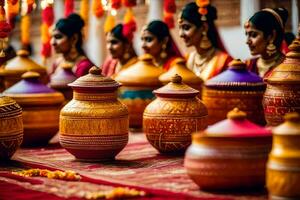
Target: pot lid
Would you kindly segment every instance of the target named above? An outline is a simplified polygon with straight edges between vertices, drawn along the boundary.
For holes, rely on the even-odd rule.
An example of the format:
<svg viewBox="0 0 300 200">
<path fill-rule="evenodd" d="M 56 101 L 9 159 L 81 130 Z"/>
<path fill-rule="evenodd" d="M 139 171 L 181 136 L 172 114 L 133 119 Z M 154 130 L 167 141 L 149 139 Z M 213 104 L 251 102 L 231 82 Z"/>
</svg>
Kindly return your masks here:
<svg viewBox="0 0 300 200">
<path fill-rule="evenodd" d="M 5 96 L 1 94 L 0 95 L 0 108 L 3 107 L 5 107 L 9 105 L 13 105 L 16 104 L 16 101 L 9 97 Z M 0 109 L 0 115 L 1 113 L 5 113 L 9 110 L 1 109 Z"/>
<path fill-rule="evenodd" d="M 20 50 L 17 52 L 17 56 L 11 59 L 6 63 L 1 71 L 1 74 L 8 74 L 13 73 L 17 71 L 22 71 L 26 72 L 27 71 L 31 71 L 46 72 L 46 68 L 45 68 L 38 64 L 36 62 L 29 58 L 29 52 L 26 50 Z"/>
<path fill-rule="evenodd" d="M 85 90 L 104 91 L 111 91 L 116 90 L 122 85 L 116 81 L 109 77 L 106 77 L 102 75 L 102 70 L 99 68 L 95 66 L 94 66 L 89 70 L 89 74 L 88 74 L 77 79 L 73 82 L 68 84 L 70 86 L 75 90 L 79 89 L 80 90 Z"/>
<path fill-rule="evenodd" d="M 59 67 L 55 73 L 51 76 L 50 81 L 50 87 L 55 88 L 71 88 L 67 85 L 70 83 L 76 80 L 77 79 L 76 75 L 72 72 L 73 64 L 69 62 L 63 62 Z"/>
<path fill-rule="evenodd" d="M 117 74 L 116 78 L 115 79 L 120 82 L 124 85 L 131 86 L 157 86 L 161 85 L 161 83 L 158 78 L 163 72 L 163 69 L 159 67 L 154 65 L 153 57 L 149 54 L 145 54 L 141 56 L 140 56 L 138 62 Z"/>
<path fill-rule="evenodd" d="M 299 84 L 300 80 L 300 38 L 296 38 L 289 47 L 289 51 L 286 55 L 286 57 L 283 62 L 274 69 L 266 80 L 269 83 L 292 83 Z"/>
<path fill-rule="evenodd" d="M 52 93 L 56 92 L 56 91 L 48 87 L 42 83 L 39 79 L 40 76 L 39 73 L 30 71 L 25 73 L 22 76 L 22 80 L 18 82 L 14 85 L 5 90 L 4 93 L 9 94 L 24 94 L 43 93 Z"/>
<path fill-rule="evenodd" d="M 216 76 L 212 78 L 205 82 L 205 86 L 211 88 L 221 89 L 240 90 L 244 90 L 259 89 L 264 90 L 266 86 L 261 77 L 247 70 L 247 67 L 245 63 L 244 63 L 239 59 L 230 62 L 229 65 L 228 69 Z"/>
<path fill-rule="evenodd" d="M 272 131 L 274 134 L 275 135 L 299 135 L 300 137 L 300 117 L 299 113 L 294 112 L 292 113 L 288 113 L 284 115 L 285 122 L 278 126 L 272 129 Z"/>
<path fill-rule="evenodd" d="M 182 77 L 177 74 L 175 74 L 172 78 L 170 83 L 158 89 L 153 91 L 157 96 L 162 97 L 166 97 L 173 98 L 171 97 L 182 98 L 192 98 L 199 94 L 199 91 L 194 89 L 183 83 L 182 82 Z"/>
<path fill-rule="evenodd" d="M 172 62 L 173 64 L 170 69 L 166 72 L 159 76 L 159 80 L 164 83 L 167 83 L 171 81 L 172 77 L 176 74 L 180 75 L 181 76 L 184 83 L 189 84 L 201 85 L 203 82 L 203 80 L 199 77 L 195 75 L 192 71 L 187 68 L 185 64 L 185 60 L 182 58 L 177 58 Z"/>
<path fill-rule="evenodd" d="M 268 130 L 263 127 L 257 125 L 253 123 L 246 119 L 246 115 L 247 116 L 245 112 L 241 111 L 237 108 L 235 108 L 231 111 L 227 113 L 227 119 L 221 121 L 207 128 L 204 132 L 206 136 L 219 137 L 230 137 L 234 138 L 249 137 L 259 137 L 272 136 L 271 131 Z"/>
</svg>

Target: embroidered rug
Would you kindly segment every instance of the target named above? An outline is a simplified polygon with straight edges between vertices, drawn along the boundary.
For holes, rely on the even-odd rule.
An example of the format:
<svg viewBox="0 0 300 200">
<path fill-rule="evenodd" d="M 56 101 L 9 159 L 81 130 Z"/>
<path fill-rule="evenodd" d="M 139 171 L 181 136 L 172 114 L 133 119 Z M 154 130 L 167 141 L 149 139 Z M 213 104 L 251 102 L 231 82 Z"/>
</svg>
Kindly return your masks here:
<svg viewBox="0 0 300 200">
<path fill-rule="evenodd" d="M 46 178 L 41 178 L 48 187 L 36 190 L 47 192 L 47 189 L 52 188 L 56 185 L 64 185 L 65 188 L 60 191 L 51 192 L 57 194 L 63 197 L 75 197 L 71 189 L 79 191 L 88 188 L 100 189 L 118 186 L 126 186 L 142 190 L 150 194 L 154 197 L 165 199 L 168 197 L 171 199 L 190 199 L 241 200 L 250 200 L 255 199 L 260 200 L 267 199 L 266 192 L 242 193 L 212 193 L 199 190 L 197 186 L 187 175 L 183 165 L 183 156 L 174 157 L 164 156 L 158 153 L 147 141 L 144 134 L 138 133 L 130 134 L 130 139 L 129 143 L 121 153 L 113 161 L 99 162 L 84 162 L 76 160 L 75 157 L 62 148 L 58 146 L 42 148 L 30 148 L 18 150 L 13 159 L 18 165 L 22 164 L 22 167 L 18 166 L 17 168 L 28 167 L 49 169 L 72 170 L 80 174 L 84 178 L 79 182 L 73 182 L 65 184 L 66 181 L 52 180 L 44 180 Z M 0 181 L 11 178 L 0 173 Z"/>
</svg>

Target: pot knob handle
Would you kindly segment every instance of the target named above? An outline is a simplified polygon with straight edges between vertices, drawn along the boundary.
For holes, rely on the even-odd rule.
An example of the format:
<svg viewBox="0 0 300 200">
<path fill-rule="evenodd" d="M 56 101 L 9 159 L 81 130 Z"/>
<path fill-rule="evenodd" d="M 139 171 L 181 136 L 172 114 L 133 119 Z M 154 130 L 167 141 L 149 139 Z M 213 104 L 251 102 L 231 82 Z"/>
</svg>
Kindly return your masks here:
<svg viewBox="0 0 300 200">
<path fill-rule="evenodd" d="M 235 108 L 229 112 L 228 111 L 227 117 L 228 119 L 237 120 L 242 120 L 246 119 L 247 115 L 246 113 L 240 110 L 236 107 L 237 108 Z"/>
</svg>

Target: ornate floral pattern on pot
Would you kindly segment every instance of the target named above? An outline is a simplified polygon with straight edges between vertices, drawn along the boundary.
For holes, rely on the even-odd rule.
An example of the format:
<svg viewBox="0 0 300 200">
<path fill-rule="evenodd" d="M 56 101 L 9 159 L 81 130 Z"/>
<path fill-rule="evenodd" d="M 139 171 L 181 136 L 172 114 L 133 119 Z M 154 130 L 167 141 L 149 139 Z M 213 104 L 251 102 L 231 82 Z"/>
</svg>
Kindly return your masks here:
<svg viewBox="0 0 300 200">
<path fill-rule="evenodd" d="M 285 122 L 272 130 L 273 134 L 273 145 L 272 150 L 269 156 L 267 167 L 267 186 L 271 199 L 300 199 L 300 192 L 299 188 L 300 182 L 300 123 L 300 117 L 298 113 L 289 113 L 285 115 Z"/>
<path fill-rule="evenodd" d="M 28 146 L 33 146 L 46 144 L 53 136 L 57 133 L 59 124 L 59 114 L 64 98 L 62 94 L 48 87 L 40 82 L 39 79 L 40 75 L 36 72 L 27 72 L 22 75 L 23 80 L 20 81 L 11 87 L 4 91 L 4 94 L 12 98 L 22 107 L 23 111 L 23 116 L 24 134 L 23 145 Z"/>
<path fill-rule="evenodd" d="M 199 91 L 200 92 L 199 96 L 201 97 L 201 92 L 202 88 L 203 80 L 197 76 L 191 71 L 187 68 L 185 64 L 185 60 L 182 58 L 177 58 L 171 63 L 173 63 L 170 69 L 166 72 L 159 76 L 159 79 L 164 85 L 170 82 L 175 74 L 177 74 L 182 77 L 183 82 L 189 86 Z"/>
<path fill-rule="evenodd" d="M 290 112 L 300 112 L 300 49 L 300 39 L 297 39 L 289 46 L 290 52 L 288 52 L 284 61 L 274 69 L 270 75 L 266 80 L 267 84 L 267 88 L 263 99 L 263 103 L 266 120 L 269 126 L 274 126 L 278 125 L 284 121 L 283 118 L 284 114 Z"/>
<path fill-rule="evenodd" d="M 203 90 L 202 99 L 208 110 L 208 124 L 210 125 L 215 123 L 226 118 L 226 114 L 231 110 L 236 107 L 246 112 L 249 120 L 253 122 L 261 125 L 265 125 L 264 113 L 262 104 L 263 94 L 265 90 L 266 85 L 260 77 L 253 73 L 249 72 L 246 68 L 246 64 L 238 60 L 234 60 L 229 64 L 229 68 L 227 70 L 213 78 L 205 82 L 205 86 Z"/>
<path fill-rule="evenodd" d="M 182 77 L 176 74 L 176 75 L 172 77 L 172 81 L 168 84 L 154 91 L 157 98 L 148 105 L 145 110 L 143 116 L 143 130 L 146 135 L 148 140 L 152 146 L 162 153 L 176 153 L 185 151 L 191 142 L 191 134 L 196 131 L 204 130 L 207 126 L 207 110 L 205 106 L 197 96 L 200 92 L 182 83 Z"/>
<path fill-rule="evenodd" d="M 8 61 L 4 66 L 0 68 L 0 77 L 3 77 L 4 81 L 4 85 L 6 89 L 10 87 L 22 79 L 21 77 L 25 72 L 30 71 L 38 72 L 41 76 L 41 78 L 42 82 L 46 84 L 48 81 L 48 77 L 47 72 L 45 67 L 41 66 L 29 58 L 29 52 L 25 50 L 19 50 L 16 57 Z"/>
<path fill-rule="evenodd" d="M 90 69 L 88 74 L 79 78 L 74 82 L 69 84 L 74 91 L 73 99 L 69 103 L 65 105 L 60 114 L 60 129 L 59 127 L 60 141 L 61 145 L 78 159 L 85 160 L 100 160 L 113 159 L 126 145 L 128 141 L 128 110 L 126 106 L 119 101 L 117 91 L 120 86 L 120 84 L 111 78 L 102 76 L 101 73 L 101 69 L 94 66 Z"/>
<path fill-rule="evenodd" d="M 142 128 L 143 113 L 145 108 L 154 98 L 153 90 L 158 88 L 162 85 L 158 78 L 163 72 L 162 69 L 154 65 L 153 58 L 150 54 L 146 54 L 139 57 L 139 61 L 135 64 L 126 69 L 122 70 L 116 77 L 115 79 L 121 83 L 122 87 L 119 92 L 119 96 L 122 102 L 128 107 L 129 113 L 129 124 L 131 128 Z"/>
<path fill-rule="evenodd" d="M 71 83 L 77 79 L 77 78 L 73 72 L 72 71 L 73 64 L 68 62 L 64 62 L 60 67 L 60 69 L 55 72 L 50 78 L 50 84 L 49 82 L 50 87 L 56 90 L 61 92 L 64 95 L 66 102 L 70 101 L 73 97 L 73 92 L 72 88 L 67 84 Z"/>
<path fill-rule="evenodd" d="M 256 125 L 246 119 L 246 113 L 236 108 L 229 112 L 227 116 L 229 118 L 211 126 L 204 131 L 193 134 L 192 144 L 187 150 L 185 156 L 184 165 L 190 178 L 202 189 L 209 190 L 221 190 L 246 189 L 263 188 L 265 184 L 265 169 L 269 151 L 270 153 L 272 142 L 272 136 L 270 131 L 262 127 Z"/>
<path fill-rule="evenodd" d="M 9 159 L 15 152 L 19 147 L 22 142 L 23 138 L 23 129 L 22 114 L 22 110 L 20 106 L 12 99 L 8 97 L 0 95 L 0 160 L 2 160 Z"/>
</svg>

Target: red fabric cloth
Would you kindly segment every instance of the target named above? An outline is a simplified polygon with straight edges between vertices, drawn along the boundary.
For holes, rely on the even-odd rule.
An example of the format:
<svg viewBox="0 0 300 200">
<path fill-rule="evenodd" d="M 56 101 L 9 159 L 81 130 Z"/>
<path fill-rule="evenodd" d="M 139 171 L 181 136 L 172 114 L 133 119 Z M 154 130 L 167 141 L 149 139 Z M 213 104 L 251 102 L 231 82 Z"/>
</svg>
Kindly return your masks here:
<svg viewBox="0 0 300 200">
<path fill-rule="evenodd" d="M 111 76 L 115 73 L 116 66 L 118 61 L 117 60 L 110 57 L 108 57 L 104 62 L 102 66 L 102 75 L 110 77 Z"/>
</svg>

